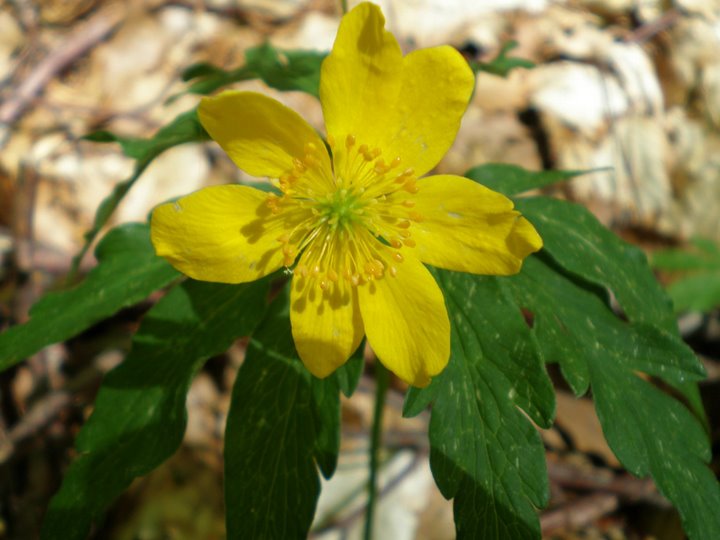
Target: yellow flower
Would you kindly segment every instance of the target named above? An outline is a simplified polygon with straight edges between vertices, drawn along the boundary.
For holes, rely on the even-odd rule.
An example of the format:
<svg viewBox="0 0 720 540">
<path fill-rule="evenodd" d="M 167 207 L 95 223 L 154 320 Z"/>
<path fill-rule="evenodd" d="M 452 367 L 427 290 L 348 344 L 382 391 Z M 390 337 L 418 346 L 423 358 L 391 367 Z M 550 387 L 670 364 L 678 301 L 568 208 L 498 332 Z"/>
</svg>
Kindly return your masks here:
<svg viewBox="0 0 720 540">
<path fill-rule="evenodd" d="M 322 64 L 320 94 L 330 152 L 317 134 L 300 116 L 273 99 L 258 93 L 230 91 L 201 101 L 198 115 L 204 127 L 240 168 L 253 176 L 269 176 L 282 195 L 269 194 L 243 185 L 212 186 L 155 209 L 152 218 L 152 239 L 157 252 L 184 274 L 199 280 L 232 283 L 250 282 L 284 267 L 293 268 L 290 313 L 293 337 L 301 360 L 314 375 L 324 378 L 345 362 L 366 335 L 378 358 L 399 377 L 414 386 L 424 386 L 447 365 L 450 353 L 450 326 L 442 292 L 423 263 L 446 269 L 479 274 L 507 275 L 519 272 L 523 259 L 543 245 L 533 226 L 516 211 L 508 198 L 460 176 L 440 175 L 420 178 L 435 166 L 453 142 L 474 87 L 474 75 L 458 51 L 446 46 L 416 51 L 404 57 L 393 35 L 384 30 L 384 18 L 378 6 L 364 2 L 343 17 L 332 52 Z"/>
</svg>

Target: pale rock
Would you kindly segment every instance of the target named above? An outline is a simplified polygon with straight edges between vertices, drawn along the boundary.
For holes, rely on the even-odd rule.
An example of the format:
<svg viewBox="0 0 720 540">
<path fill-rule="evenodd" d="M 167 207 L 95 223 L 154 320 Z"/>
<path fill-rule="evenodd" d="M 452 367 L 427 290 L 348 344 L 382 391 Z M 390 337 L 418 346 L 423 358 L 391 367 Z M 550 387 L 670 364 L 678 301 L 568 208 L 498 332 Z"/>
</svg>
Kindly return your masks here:
<svg viewBox="0 0 720 540">
<path fill-rule="evenodd" d="M 254 12 L 261 16 L 277 20 L 286 20 L 291 18 L 299 12 L 307 7 L 309 0 L 235 0 L 229 2 L 225 0 L 213 0 L 210 3 L 225 7 L 231 7 Z"/>
<path fill-rule="evenodd" d="M 545 115 L 551 115 L 567 126 L 589 137 L 595 136 L 605 128 L 608 119 L 620 117 L 629 110 L 629 100 L 615 78 L 602 72 L 596 66 L 566 61 L 562 61 L 537 67 L 529 72 L 530 98 L 531 104 Z"/>
<path fill-rule="evenodd" d="M 331 16 L 323 13 L 312 11 L 303 17 L 298 26 L 287 30 L 280 30 L 273 35 L 271 42 L 276 48 L 291 50 L 291 49 L 300 50 L 330 51 L 334 42 L 340 20 L 339 16 Z"/>
<path fill-rule="evenodd" d="M 15 63 L 14 55 L 21 48 L 25 41 L 22 30 L 12 15 L 9 10 L 5 11 L 0 11 L 0 81 L 10 75 L 10 71 Z"/>
<path fill-rule="evenodd" d="M 549 3 L 547 0 L 489 0 L 481 2 L 469 2 L 465 0 L 378 0 L 377 3 L 382 9 L 387 21 L 386 27 L 395 34 L 405 51 L 450 43 L 458 45 L 458 36 L 466 37 L 468 29 L 484 18 L 496 13 L 518 10 L 538 13 L 545 9 Z M 351 5 L 357 5 L 360 1 L 351 1 Z"/>
<path fill-rule="evenodd" d="M 203 187 L 209 172 L 209 165 L 202 146 L 195 144 L 186 144 L 169 149 L 154 160 L 125 198 L 118 208 L 115 218 L 117 222 L 134 221 L 145 221 L 151 209 L 158 204 L 173 198 L 188 194 Z"/>
</svg>

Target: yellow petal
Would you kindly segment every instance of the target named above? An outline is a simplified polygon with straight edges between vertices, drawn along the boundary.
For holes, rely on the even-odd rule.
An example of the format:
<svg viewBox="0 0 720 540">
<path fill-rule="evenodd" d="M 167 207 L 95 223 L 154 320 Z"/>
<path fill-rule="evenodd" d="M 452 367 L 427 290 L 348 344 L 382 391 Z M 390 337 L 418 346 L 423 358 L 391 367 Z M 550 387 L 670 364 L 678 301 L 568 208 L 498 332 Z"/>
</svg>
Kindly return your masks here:
<svg viewBox="0 0 720 540">
<path fill-rule="evenodd" d="M 342 18 L 332 52 L 324 61 L 321 69 L 320 98 L 328 134 L 333 136 L 341 149 L 347 134 L 353 134 L 359 144 L 366 144 L 371 147 L 377 146 L 379 137 L 396 102 L 401 83 L 402 53 L 393 35 L 384 29 L 384 17 L 379 7 L 369 3 L 361 3 Z"/>
<path fill-rule="evenodd" d="M 368 341 L 382 363 L 400 378 L 413 386 L 423 387 L 428 385 L 431 377 L 439 373 L 448 363 L 450 352 L 450 326 L 442 293 L 429 271 L 418 260 L 407 256 L 402 263 L 391 263 L 389 257 L 384 260 L 387 269 L 394 264 L 397 271 L 394 278 L 387 270 L 381 279 L 370 281 L 358 287 L 360 307 Z"/>
<path fill-rule="evenodd" d="M 403 168 L 412 167 L 417 176 L 421 176 L 433 168 L 446 153 L 454 141 L 473 90 L 475 79 L 472 70 L 459 52 L 449 45 L 412 52 L 404 58 L 403 81 L 395 109 L 395 114 L 388 119 L 387 123 L 379 125 L 385 136 L 380 143 L 386 163 L 399 156 Z"/>
<path fill-rule="evenodd" d="M 280 216 L 274 216 L 266 204 L 268 194 L 246 186 L 224 185 L 205 188 L 176 201 L 159 206 L 153 211 L 151 223 L 151 237 L 157 254 L 165 258 L 178 270 L 194 279 L 213 282 L 236 283 L 252 281 L 271 273 L 282 266 L 284 258 L 277 238 L 292 226 Z"/>
<path fill-rule="evenodd" d="M 293 337 L 299 356 L 309 371 L 317 377 L 326 377 L 347 361 L 350 356 L 358 347 L 363 337 L 363 327 L 358 305 L 356 290 L 341 278 L 336 283 L 326 283 L 326 290 L 321 289 L 319 284 L 322 278 L 316 277 L 311 274 L 304 277 L 296 274 L 293 278 L 291 297 L 291 321 Z"/>
<path fill-rule="evenodd" d="M 227 91 L 215 97 L 203 97 L 198 109 L 199 120 L 212 138 L 217 141 L 238 167 L 251 175 L 278 178 L 295 167 L 294 160 L 304 160 L 309 144 L 315 149 L 318 163 L 313 169 L 318 177 L 329 179 L 331 172 L 329 156 L 323 142 L 310 125 L 294 111 L 268 96 L 253 92 Z"/>
<path fill-rule="evenodd" d="M 422 217 L 422 221 L 413 225 L 411 231 L 416 244 L 415 253 L 423 262 L 441 268 L 478 274 L 509 275 L 519 272 L 524 258 L 542 247 L 542 240 L 532 225 L 514 209 L 512 201 L 506 197 L 466 178 L 450 175 L 439 175 L 420 179 L 417 184 L 419 191 L 415 197 L 415 211 Z"/>
</svg>

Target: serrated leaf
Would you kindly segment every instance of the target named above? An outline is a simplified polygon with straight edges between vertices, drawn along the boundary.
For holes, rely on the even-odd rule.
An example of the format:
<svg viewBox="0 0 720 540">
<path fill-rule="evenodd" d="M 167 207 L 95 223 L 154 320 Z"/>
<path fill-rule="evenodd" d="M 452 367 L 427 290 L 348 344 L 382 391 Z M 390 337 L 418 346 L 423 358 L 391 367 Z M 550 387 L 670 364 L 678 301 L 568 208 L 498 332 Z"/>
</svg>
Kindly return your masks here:
<svg viewBox="0 0 720 540">
<path fill-rule="evenodd" d="M 566 274 L 549 256 L 534 256 L 527 259 L 521 273 L 506 281 L 518 305 L 530 310 L 534 316 L 534 328 L 547 360 L 560 362 L 564 374 L 577 394 L 584 393 L 591 384 L 598 414 L 610 446 L 624 465 L 632 472 L 639 475 L 652 474 L 661 492 L 678 508 L 690 537 L 696 539 L 720 537 L 720 523 L 717 512 L 710 509 L 720 507 L 720 490 L 709 469 L 702 463 L 709 458 L 708 438 L 696 419 L 680 403 L 637 376 L 637 372 L 646 372 L 678 385 L 703 378 L 704 370 L 687 346 L 673 333 L 644 322 L 630 323 L 619 320 L 594 290 L 587 288 L 571 274 Z"/>
<path fill-rule="evenodd" d="M 228 285 L 187 281 L 172 290 L 149 311 L 135 337 L 131 351 L 125 361 L 106 376 L 96 401 L 93 414 L 80 432 L 76 443 L 78 456 L 68 470 L 60 490 L 52 500 L 43 525 L 42 538 L 46 540 L 85 539 L 92 523 L 99 520 L 108 506 L 135 478 L 146 474 L 165 460 L 177 449 L 182 439 L 186 423 L 186 396 L 191 380 L 207 358 L 225 351 L 236 338 L 250 333 L 264 312 L 267 284 L 265 280 L 245 285 Z"/>
<path fill-rule="evenodd" d="M 126 194 L 134 185 L 151 162 L 158 156 L 170 148 L 185 143 L 209 140 L 209 137 L 199 122 L 196 110 L 191 110 L 179 115 L 170 123 L 162 128 L 152 138 L 133 138 L 121 137 L 106 131 L 97 132 L 89 134 L 85 138 L 92 141 L 101 142 L 118 142 L 126 155 L 137 160 L 135 169 L 131 177 L 115 185 L 110 195 L 103 199 L 96 211 L 92 228 L 84 234 L 85 242 L 80 252 L 74 257 L 70 273 L 71 277 L 75 274 L 88 249 Z"/>
<path fill-rule="evenodd" d="M 474 167 L 465 173 L 465 177 L 482 184 L 489 188 L 509 196 L 519 194 L 532 189 L 538 189 L 561 181 L 565 181 L 580 175 L 586 174 L 592 171 L 565 171 L 561 170 L 543 171 L 530 171 L 515 165 L 503 163 L 489 163 Z"/>
<path fill-rule="evenodd" d="M 132 305 L 144 299 L 152 292 L 163 287 L 178 278 L 179 274 L 163 259 L 156 256 L 150 242 L 149 229 L 145 224 L 129 224 L 112 229 L 97 246 L 96 253 L 99 263 L 81 283 L 69 289 L 46 294 L 30 309 L 30 319 L 27 323 L 11 328 L 0 335 L 0 370 L 6 369 L 50 344 L 63 341 L 83 331 L 99 321 L 115 313 L 122 308 Z"/>
<path fill-rule="evenodd" d="M 584 207 L 564 201 L 543 197 L 517 199 L 516 206 L 535 226 L 543 239 L 544 249 L 559 265 L 567 271 L 613 292 L 630 321 L 647 323 L 661 328 L 677 335 L 677 324 L 668 299 L 653 274 L 642 250 L 623 241 L 605 227 Z"/>
<path fill-rule="evenodd" d="M 430 429 L 431 463 L 434 478 L 444 497 L 455 497 L 454 508 L 458 538 L 477 538 L 517 540 L 539 538 L 540 530 L 535 508 L 547 504 L 548 492 L 543 445 L 535 428 L 517 408 L 521 407 L 539 424 L 549 426 L 554 413 L 554 394 L 531 332 L 524 320 L 520 309 L 506 293 L 499 279 L 437 271 L 438 281 L 445 295 L 452 327 L 452 353 L 449 365 L 425 390 L 410 390 L 404 414 L 416 413 L 426 402 L 433 401 Z"/>
<path fill-rule="evenodd" d="M 297 356 L 290 331 L 286 292 L 272 304 L 267 316 L 249 344 L 246 359 L 239 372 L 233 391 L 225 438 L 225 492 L 228 538 L 306 538 L 311 524 L 320 487 L 316 461 L 327 478 L 334 472 L 339 449 L 340 427 L 339 387 L 336 374 L 322 380 L 314 377 L 305 369 Z"/>
<path fill-rule="evenodd" d="M 530 69 L 536 66 L 531 60 L 514 57 L 508 57 L 507 54 L 518 46 L 517 41 L 509 41 L 504 44 L 496 57 L 488 63 L 478 62 L 471 62 L 471 68 L 476 72 L 481 71 L 500 76 L 505 78 L 513 69 L 520 68 Z"/>
<path fill-rule="evenodd" d="M 231 70 L 224 70 L 208 64 L 197 64 L 189 67 L 184 74 L 184 80 L 199 79 L 189 86 L 185 93 L 202 94 L 209 94 L 222 87 L 236 82 L 254 79 L 260 79 L 272 88 L 284 91 L 293 90 L 302 91 L 319 98 L 319 89 L 320 67 L 327 54 L 313 51 L 280 50 L 267 43 L 259 46 L 246 50 L 246 62 L 244 66 Z"/>
</svg>

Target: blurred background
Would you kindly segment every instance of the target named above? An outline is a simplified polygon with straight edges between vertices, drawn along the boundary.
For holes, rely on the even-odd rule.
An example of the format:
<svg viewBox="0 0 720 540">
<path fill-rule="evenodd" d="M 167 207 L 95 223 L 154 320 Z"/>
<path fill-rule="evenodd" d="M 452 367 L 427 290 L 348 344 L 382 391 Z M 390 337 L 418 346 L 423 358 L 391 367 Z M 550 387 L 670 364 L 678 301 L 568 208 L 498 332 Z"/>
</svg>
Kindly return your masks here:
<svg viewBox="0 0 720 540">
<path fill-rule="evenodd" d="M 482 72 L 456 142 L 437 170 L 460 174 L 479 163 L 507 162 L 531 169 L 603 169 L 574 179 L 552 193 L 584 204 L 621 236 L 651 252 L 661 248 L 681 248 L 698 236 L 710 250 L 720 242 L 720 5 L 712 0 L 378 0 L 404 51 L 443 44 L 455 45 L 469 60 L 490 61 L 509 39 L 519 43 L 510 54 L 534 61 L 535 69 L 514 69 L 506 79 Z M 203 61 L 228 69 L 242 65 L 246 49 L 268 42 L 280 49 L 330 50 L 340 18 L 339 2 L 332 0 L 0 0 L 0 329 L 27 320 L 29 306 L 64 277 L 101 200 L 132 173 L 134 162 L 123 156 L 118 146 L 80 140 L 87 133 L 103 128 L 123 136 L 147 137 L 199 101 L 189 94 L 167 101 L 187 87 L 179 78 L 186 66 Z M 35 538 L 42 514 L 71 456 L 74 437 L 90 411 L 102 374 L 121 361 L 147 303 L 125 310 L 67 343 L 55 345 L 0 376 L 0 538 Z M 540 520 L 547 538 L 683 538 L 678 519 L 650 482 L 629 477 L 606 446 L 590 400 L 575 400 L 559 382 L 557 427 L 542 433 L 547 449 L 553 501 Z M 222 438 L 231 385 L 245 347 L 241 341 L 228 354 L 211 360 L 192 386 L 188 399 L 189 425 L 184 446 L 170 462 L 132 486 L 96 532 L 96 538 L 187 539 L 223 537 Z M 400 416 L 403 387 L 397 382 L 388 401 L 385 464 L 378 527 L 385 539 L 453 539 L 452 507 L 435 489 L 427 460 L 426 416 L 404 421 Z M 344 439 L 339 471 L 320 498 L 314 538 L 358 538 L 362 527 L 363 488 L 373 392 L 372 376 L 365 376 L 353 399 L 343 401 Z M 176 146 L 156 159 L 121 204 L 111 222 L 144 221 L 154 204 L 208 185 L 242 180 L 241 174 L 214 144 Z M 689 294 L 694 301 L 675 300 L 682 333 L 701 355 L 711 377 L 701 386 L 712 424 L 716 472 L 720 421 L 720 259 Z M 278 92 L 255 80 L 234 86 L 265 92 L 295 109 L 322 131 L 322 116 L 316 98 L 297 92 Z M 676 271 L 659 273 L 665 284 L 684 276 L 682 264 L 670 265 Z M 81 262 L 84 270 L 95 264 L 91 253 Z"/>
</svg>

